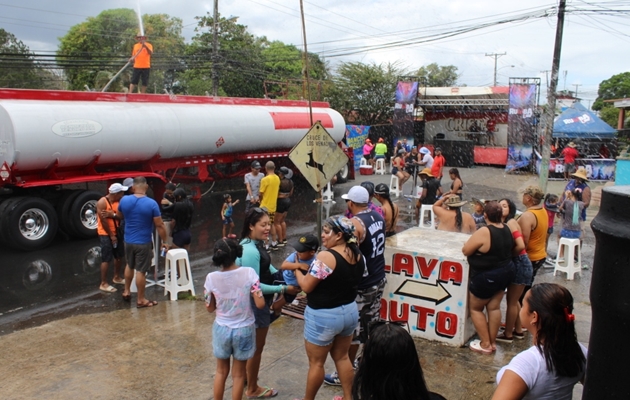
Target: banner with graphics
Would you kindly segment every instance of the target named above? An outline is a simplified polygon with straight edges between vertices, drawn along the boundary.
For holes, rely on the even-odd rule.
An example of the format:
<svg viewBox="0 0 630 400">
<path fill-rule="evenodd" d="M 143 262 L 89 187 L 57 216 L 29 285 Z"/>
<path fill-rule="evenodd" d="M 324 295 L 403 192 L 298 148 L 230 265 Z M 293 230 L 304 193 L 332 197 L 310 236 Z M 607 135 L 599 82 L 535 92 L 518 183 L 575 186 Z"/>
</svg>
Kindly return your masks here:
<svg viewBox="0 0 630 400">
<path fill-rule="evenodd" d="M 354 158 L 354 167 L 355 171 L 358 171 L 360 167 L 360 162 L 363 155 L 363 148 L 365 141 L 368 137 L 370 126 L 356 125 L 346 125 L 346 145 L 353 148 Z"/>
<path fill-rule="evenodd" d="M 590 181 L 615 181 L 616 159 L 587 159 L 576 159 L 575 165 L 577 169 L 579 167 L 584 167 L 587 173 L 587 176 Z M 564 180 L 564 164 L 562 159 L 551 158 L 549 165 L 549 180 Z M 540 154 L 536 151 L 536 171 L 539 175 L 542 158 Z"/>
<path fill-rule="evenodd" d="M 532 148 L 535 142 L 537 123 L 535 112 L 537 106 L 538 90 L 538 84 L 532 83 L 514 83 L 510 82 L 509 91 L 508 134 L 508 158 L 506 168 L 508 172 L 524 168 L 531 166 L 532 160 Z"/>
<path fill-rule="evenodd" d="M 393 120 L 393 137 L 413 137 L 413 124 L 414 118 L 413 114 L 415 106 L 418 90 L 418 82 L 402 81 L 397 84 L 395 96 L 395 104 Z"/>
</svg>

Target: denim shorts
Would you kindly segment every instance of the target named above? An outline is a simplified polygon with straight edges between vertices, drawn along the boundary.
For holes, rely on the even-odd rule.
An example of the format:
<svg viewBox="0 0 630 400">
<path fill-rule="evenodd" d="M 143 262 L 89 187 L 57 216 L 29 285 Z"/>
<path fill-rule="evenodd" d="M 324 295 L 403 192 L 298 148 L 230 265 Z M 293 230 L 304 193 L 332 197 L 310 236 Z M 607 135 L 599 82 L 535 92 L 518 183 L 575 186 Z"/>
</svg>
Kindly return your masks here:
<svg viewBox="0 0 630 400">
<path fill-rule="evenodd" d="M 255 304 L 254 299 L 250 297 L 250 303 L 254 314 L 255 320 L 255 328 L 265 328 L 269 327 L 272 321 L 271 320 L 270 306 L 271 306 L 273 300 L 273 296 L 264 295 L 265 302 L 265 306 L 260 310 Z"/>
<path fill-rule="evenodd" d="M 304 332 L 304 336 L 305 340 L 318 346 L 327 346 L 331 344 L 336 336 L 351 336 L 356 329 L 359 317 L 356 301 L 349 304 L 330 309 L 313 309 L 307 306 L 304 315 L 305 319 Z"/>
<path fill-rule="evenodd" d="M 579 239 L 581 235 L 581 230 L 574 231 L 572 230 L 562 229 L 560 233 L 560 236 L 566 238 L 575 239 Z"/>
<path fill-rule="evenodd" d="M 513 263 L 515 267 L 515 273 L 514 278 L 511 283 L 517 285 L 530 285 L 533 280 L 533 266 L 526 253 L 512 258 Z"/>
<path fill-rule="evenodd" d="M 236 360 L 245 361 L 253 357 L 256 349 L 255 342 L 255 329 L 253 324 L 245 327 L 237 328 L 232 328 L 217 324 L 215 321 L 213 325 L 212 336 L 213 353 L 217 359 L 229 359 L 232 355 Z"/>
<path fill-rule="evenodd" d="M 499 292 L 504 291 L 513 280 L 514 276 L 514 265 L 511 260 L 503 265 L 495 269 L 478 272 L 475 276 L 470 278 L 469 285 L 469 292 L 479 299 L 489 299 Z"/>
</svg>

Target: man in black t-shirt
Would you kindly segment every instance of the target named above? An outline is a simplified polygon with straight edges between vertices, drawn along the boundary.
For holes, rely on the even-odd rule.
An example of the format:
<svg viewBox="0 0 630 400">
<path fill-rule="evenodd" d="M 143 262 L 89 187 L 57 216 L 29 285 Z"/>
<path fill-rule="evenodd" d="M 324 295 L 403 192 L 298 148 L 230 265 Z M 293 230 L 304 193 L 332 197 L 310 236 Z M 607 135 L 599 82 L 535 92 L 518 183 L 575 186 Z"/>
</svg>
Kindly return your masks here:
<svg viewBox="0 0 630 400">
<path fill-rule="evenodd" d="M 175 201 L 172 214 L 171 227 L 173 246 L 186 249 L 188 251 L 190 247 L 191 237 L 190 228 L 194 211 L 194 206 L 190 200 L 187 197 L 186 191 L 182 188 L 177 188 L 173 193 Z"/>
<path fill-rule="evenodd" d="M 422 204 L 432 205 L 442 193 L 439 181 L 433 176 L 429 168 L 425 168 L 418 174 L 421 178 L 422 182 L 422 193 L 419 202 Z"/>
</svg>

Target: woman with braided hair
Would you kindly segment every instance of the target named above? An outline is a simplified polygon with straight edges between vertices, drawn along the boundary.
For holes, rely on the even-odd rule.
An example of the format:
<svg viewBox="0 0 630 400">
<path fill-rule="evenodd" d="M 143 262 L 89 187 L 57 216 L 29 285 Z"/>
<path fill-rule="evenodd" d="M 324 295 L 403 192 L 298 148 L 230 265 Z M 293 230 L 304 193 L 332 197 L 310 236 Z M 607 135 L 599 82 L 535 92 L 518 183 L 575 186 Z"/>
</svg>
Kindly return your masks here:
<svg viewBox="0 0 630 400">
<path fill-rule="evenodd" d="M 525 295 L 520 315 L 523 326 L 529 330 L 533 337 L 533 346 L 515 356 L 509 364 L 501 369 L 497 375 L 498 386 L 492 399 L 551 399 L 558 400 L 571 399 L 574 385 L 579 381 L 583 381 L 586 369 L 587 349 L 578 342 L 575 327 L 575 317 L 573 313 L 573 297 L 567 289 L 557 284 L 549 283 L 542 283 L 533 286 Z"/>
<path fill-rule="evenodd" d="M 302 270 L 296 273 L 299 286 L 307 293 L 307 305 L 304 316 L 305 324 L 304 328 L 305 348 L 310 363 L 304 400 L 314 400 L 324 378 L 324 364 L 329 353 L 335 363 L 341 383 L 344 399 L 350 400 L 354 372 L 348 355 L 353 333 L 357 326 L 359 315 L 355 300 L 359 283 L 366 269 L 365 260 L 359 249 L 353 222 L 342 216 L 327 218 L 323 226 L 321 235 L 322 245 L 328 249 L 319 253 L 307 272 Z M 339 395 L 334 399 L 343 399 Z"/>
<path fill-rule="evenodd" d="M 435 215 L 438 220 L 437 229 L 442 231 L 466 233 L 471 234 L 476 231 L 476 224 L 473 216 L 469 213 L 461 211 L 461 207 L 468 202 L 462 201 L 456 194 L 446 194 L 439 199 L 434 203 L 432 208 Z"/>
<path fill-rule="evenodd" d="M 255 339 L 254 314 L 250 305 L 250 296 L 257 308 L 263 308 L 265 303 L 259 282 L 258 276 L 253 269 L 238 267 L 235 263 L 236 258 L 242 256 L 243 247 L 232 239 L 221 239 L 215 243 L 212 260 L 215 266 L 222 267 L 219 271 L 212 272 L 207 275 L 204 287 L 204 293 L 207 311 L 212 312 L 216 311 L 216 317 L 213 325 L 212 336 L 213 352 L 217 360 L 217 364 L 213 391 L 214 399 L 222 400 L 225 387 L 225 383 L 230 370 L 230 358 L 233 358 L 232 367 L 233 388 L 232 395 L 232 400 L 241 399 L 243 394 L 246 371 L 246 363 L 255 353 Z"/>
<path fill-rule="evenodd" d="M 386 236 L 388 237 L 396 234 L 396 228 L 399 211 L 398 206 L 391 201 L 389 189 L 388 185 L 382 183 L 377 185 L 374 190 L 374 197 L 381 203 L 385 221 L 385 226 Z"/>
</svg>

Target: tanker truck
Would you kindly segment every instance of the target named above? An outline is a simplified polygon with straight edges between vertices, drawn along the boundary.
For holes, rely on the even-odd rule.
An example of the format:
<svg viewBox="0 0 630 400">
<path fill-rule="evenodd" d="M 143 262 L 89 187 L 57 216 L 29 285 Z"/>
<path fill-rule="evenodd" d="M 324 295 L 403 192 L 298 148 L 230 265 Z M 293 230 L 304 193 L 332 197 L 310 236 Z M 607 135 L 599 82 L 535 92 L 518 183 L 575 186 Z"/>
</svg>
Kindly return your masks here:
<svg viewBox="0 0 630 400">
<path fill-rule="evenodd" d="M 96 182 L 121 182 L 125 177 L 146 176 L 156 197 L 161 196 L 166 182 L 205 182 L 237 177 L 245 174 L 253 160 L 274 160 L 277 165 L 291 165 L 287 157 L 290 150 L 306 133 L 311 125 L 308 103 L 303 101 L 192 96 L 152 95 L 62 91 L 0 89 L 0 244 L 24 250 L 43 248 L 52 242 L 59 230 L 71 237 L 86 238 L 96 236 L 96 202 L 104 193 L 90 189 L 88 184 Z M 336 142 L 340 142 L 345 135 L 345 123 L 342 116 L 323 102 L 312 102 L 313 121 L 319 120 Z M 345 180 L 353 171 L 346 166 L 339 174 L 338 179 Z M 349 165 L 353 165 L 349 148 Z"/>
</svg>

